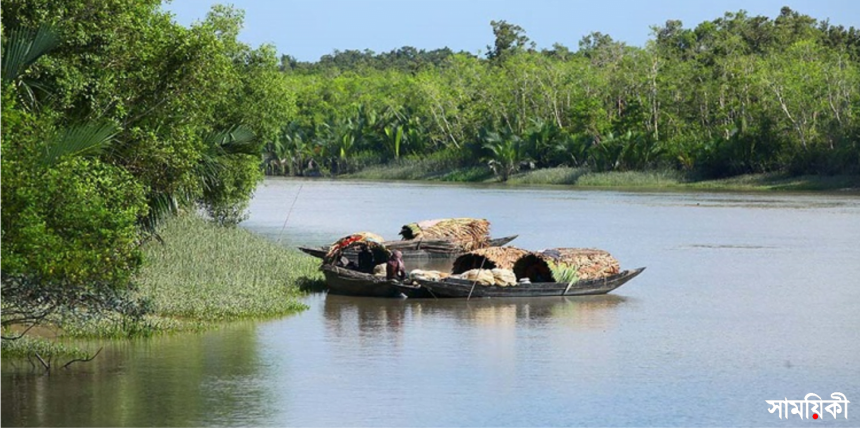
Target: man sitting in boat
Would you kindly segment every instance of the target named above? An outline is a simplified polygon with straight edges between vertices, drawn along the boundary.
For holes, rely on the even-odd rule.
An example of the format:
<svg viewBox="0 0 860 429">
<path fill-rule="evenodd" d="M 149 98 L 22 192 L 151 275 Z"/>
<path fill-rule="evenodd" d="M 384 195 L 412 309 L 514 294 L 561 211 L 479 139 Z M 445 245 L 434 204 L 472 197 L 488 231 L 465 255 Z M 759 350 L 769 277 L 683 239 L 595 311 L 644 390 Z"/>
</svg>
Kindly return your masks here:
<svg viewBox="0 0 860 429">
<path fill-rule="evenodd" d="M 388 280 L 404 280 L 406 277 L 406 271 L 405 266 L 402 259 L 402 253 L 398 250 L 394 250 L 389 258 L 388 262 L 386 266 L 386 276 Z"/>
</svg>

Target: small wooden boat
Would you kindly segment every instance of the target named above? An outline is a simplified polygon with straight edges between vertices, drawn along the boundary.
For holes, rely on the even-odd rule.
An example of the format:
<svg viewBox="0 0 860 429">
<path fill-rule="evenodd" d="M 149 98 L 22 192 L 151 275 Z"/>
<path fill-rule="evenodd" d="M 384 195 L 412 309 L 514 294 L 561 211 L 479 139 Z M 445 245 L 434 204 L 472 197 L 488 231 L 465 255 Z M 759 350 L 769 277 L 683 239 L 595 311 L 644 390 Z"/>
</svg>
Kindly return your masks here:
<svg viewBox="0 0 860 429">
<path fill-rule="evenodd" d="M 398 281 L 391 280 L 371 274 L 328 264 L 324 264 L 320 268 L 324 275 L 331 294 L 357 296 L 380 297 L 402 297 L 401 293 L 410 298 L 418 298 L 431 297 L 427 290 L 417 286 L 408 286 L 401 289 L 397 286 L 405 286 Z"/>
<path fill-rule="evenodd" d="M 469 280 L 449 278 L 438 281 L 416 279 L 417 283 L 429 291 L 432 296 L 443 298 L 488 297 L 517 297 L 560 296 L 595 295 L 605 294 L 616 289 L 640 274 L 645 268 L 630 269 L 611 276 L 587 280 L 583 280 L 573 283 L 540 282 L 532 283 L 521 283 L 514 286 L 483 286 Z"/>
<path fill-rule="evenodd" d="M 409 258 L 452 258 L 460 255 L 465 252 L 447 240 L 428 239 L 422 240 L 404 240 L 388 241 L 381 243 L 389 250 L 400 250 L 404 259 Z M 323 259 L 330 249 L 326 246 L 314 247 L 305 247 L 301 246 L 297 248 L 307 254 L 317 258 Z M 513 235 L 489 240 L 490 246 L 502 246 L 516 239 L 519 235 Z M 354 251 L 346 250 L 344 255 L 348 257 L 354 256 Z"/>
</svg>

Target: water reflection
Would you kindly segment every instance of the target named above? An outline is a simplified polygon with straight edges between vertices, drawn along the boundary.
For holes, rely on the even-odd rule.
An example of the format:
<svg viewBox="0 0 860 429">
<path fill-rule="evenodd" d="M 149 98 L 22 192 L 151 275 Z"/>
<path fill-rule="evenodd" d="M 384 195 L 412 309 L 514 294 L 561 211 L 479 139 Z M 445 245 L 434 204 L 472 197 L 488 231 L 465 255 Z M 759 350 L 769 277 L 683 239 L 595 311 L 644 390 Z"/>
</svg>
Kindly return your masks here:
<svg viewBox="0 0 860 429">
<path fill-rule="evenodd" d="M 419 299 L 405 300 L 327 295 L 325 299 L 323 312 L 328 330 L 337 336 L 368 335 L 384 332 L 399 332 L 411 323 L 415 323 L 426 317 L 443 318 L 459 324 L 493 327 L 497 329 L 514 328 L 518 326 L 538 328 L 542 325 L 561 325 L 578 329 L 604 329 L 613 324 L 616 309 L 630 302 L 628 298 L 617 295 L 610 295 L 575 297 L 547 297 L 500 299 Z"/>
<path fill-rule="evenodd" d="M 69 370 L 56 370 L 50 376 L 28 370 L 30 365 L 4 361 L 2 383 L 2 426 L 166 426 L 186 426 L 251 424 L 269 413 L 266 404 L 271 403 L 270 393 L 264 387 L 257 351 L 257 343 L 254 324 L 242 324 L 202 335 L 185 335 L 128 343 L 115 344 L 90 363 L 72 365 Z"/>
</svg>

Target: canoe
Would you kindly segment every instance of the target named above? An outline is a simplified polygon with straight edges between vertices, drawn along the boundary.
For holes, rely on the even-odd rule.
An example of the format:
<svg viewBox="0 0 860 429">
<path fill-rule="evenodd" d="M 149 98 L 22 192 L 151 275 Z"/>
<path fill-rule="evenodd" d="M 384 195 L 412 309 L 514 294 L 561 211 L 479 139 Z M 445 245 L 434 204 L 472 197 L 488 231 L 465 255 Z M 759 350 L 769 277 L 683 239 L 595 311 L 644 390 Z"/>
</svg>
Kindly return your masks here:
<svg viewBox="0 0 860 429">
<path fill-rule="evenodd" d="M 366 273 L 324 263 L 320 268 L 323 272 L 329 289 L 329 293 L 339 295 L 379 297 L 400 297 L 404 293 L 407 297 L 414 298 L 431 297 L 425 289 L 415 286 L 409 288 L 399 289 L 400 282 L 389 280 Z"/>
<path fill-rule="evenodd" d="M 645 268 L 644 267 L 622 272 L 608 277 L 581 281 L 572 284 L 551 282 L 525 283 L 506 287 L 477 285 L 472 281 L 460 279 L 446 279 L 439 281 L 417 279 L 417 283 L 429 291 L 431 295 L 441 298 L 490 297 L 518 297 L 561 296 L 596 295 L 605 294 L 616 289 L 640 274 Z"/>
<path fill-rule="evenodd" d="M 398 240 L 396 241 L 387 241 L 382 244 L 389 250 L 400 250 L 404 259 L 407 258 L 450 258 L 458 256 L 464 252 L 452 246 L 452 243 L 446 240 Z M 305 247 L 301 246 L 297 248 L 307 254 L 320 259 L 324 258 L 327 253 L 329 248 L 327 246 L 313 247 Z M 489 240 L 490 246 L 502 246 L 516 239 L 519 235 L 514 235 Z M 348 250 L 345 253 L 347 257 L 353 256 Z"/>
</svg>

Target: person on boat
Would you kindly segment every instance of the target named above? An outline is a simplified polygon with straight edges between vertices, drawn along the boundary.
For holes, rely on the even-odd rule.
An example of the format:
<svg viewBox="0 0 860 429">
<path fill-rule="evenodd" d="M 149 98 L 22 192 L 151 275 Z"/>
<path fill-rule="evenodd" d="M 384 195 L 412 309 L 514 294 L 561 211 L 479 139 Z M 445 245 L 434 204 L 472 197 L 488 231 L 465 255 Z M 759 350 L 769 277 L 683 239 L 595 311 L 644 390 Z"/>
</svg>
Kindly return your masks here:
<svg viewBox="0 0 860 429">
<path fill-rule="evenodd" d="M 362 272 L 368 273 L 372 273 L 375 267 L 374 260 L 374 256 L 367 244 L 359 244 L 358 261 L 358 270 Z"/>
<path fill-rule="evenodd" d="M 404 280 L 406 277 L 406 271 L 405 266 L 402 259 L 402 253 L 398 250 L 394 250 L 391 254 L 386 266 L 386 278 L 389 280 L 397 279 L 398 280 Z"/>
</svg>

